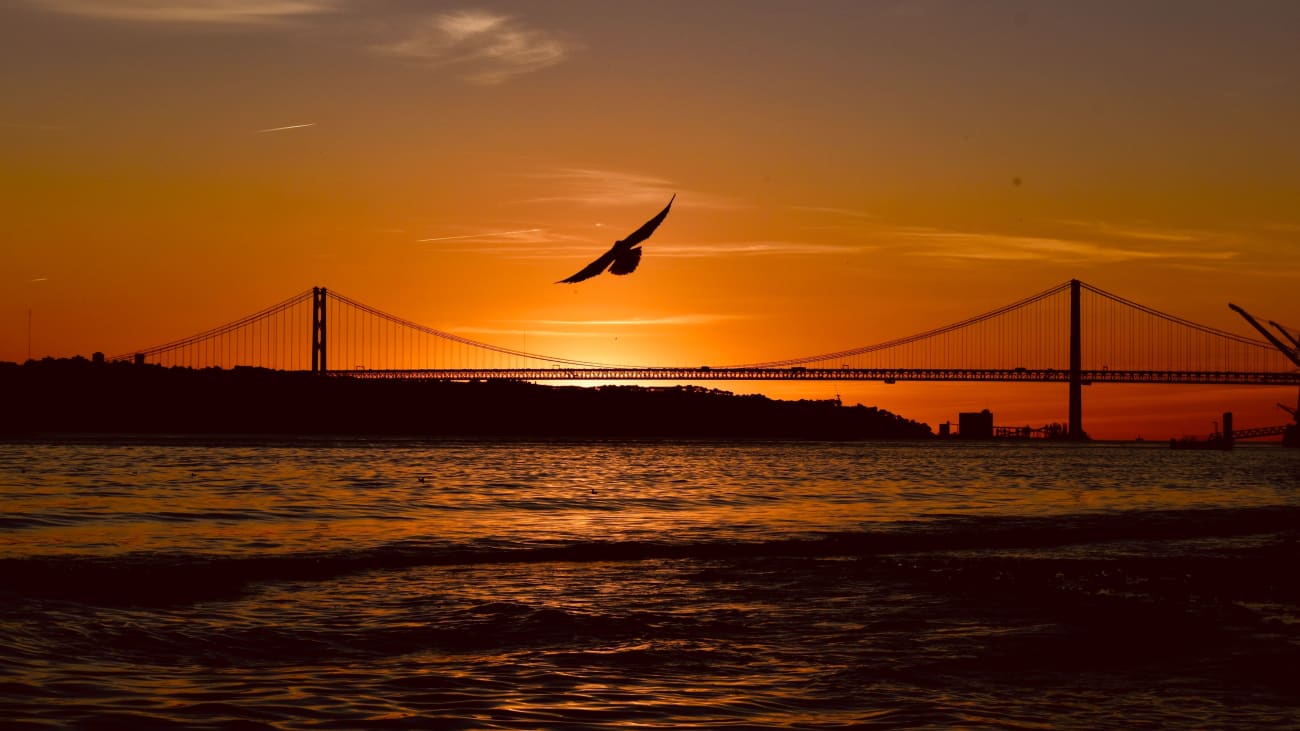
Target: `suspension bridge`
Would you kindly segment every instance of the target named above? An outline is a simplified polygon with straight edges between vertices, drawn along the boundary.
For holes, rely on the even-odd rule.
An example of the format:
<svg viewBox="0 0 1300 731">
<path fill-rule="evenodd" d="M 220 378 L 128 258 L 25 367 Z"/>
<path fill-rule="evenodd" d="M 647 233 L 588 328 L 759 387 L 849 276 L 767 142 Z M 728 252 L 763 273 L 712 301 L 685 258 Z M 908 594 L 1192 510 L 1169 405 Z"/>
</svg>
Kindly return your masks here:
<svg viewBox="0 0 1300 731">
<path fill-rule="evenodd" d="M 526 352 L 474 340 L 397 317 L 327 288 L 315 287 L 240 319 L 182 339 L 111 358 L 173 367 L 206 368 L 258 367 L 290 371 L 309 371 L 330 377 L 445 380 L 602 381 L 751 381 L 766 380 L 1054 382 L 1069 384 L 1069 434 L 1082 435 L 1082 386 L 1097 383 L 1199 384 L 1300 386 L 1300 370 L 1272 344 L 1188 321 L 1142 305 L 1074 279 L 1018 301 L 945 326 L 875 344 L 826 353 L 767 362 L 673 367 L 601 363 Z"/>
</svg>

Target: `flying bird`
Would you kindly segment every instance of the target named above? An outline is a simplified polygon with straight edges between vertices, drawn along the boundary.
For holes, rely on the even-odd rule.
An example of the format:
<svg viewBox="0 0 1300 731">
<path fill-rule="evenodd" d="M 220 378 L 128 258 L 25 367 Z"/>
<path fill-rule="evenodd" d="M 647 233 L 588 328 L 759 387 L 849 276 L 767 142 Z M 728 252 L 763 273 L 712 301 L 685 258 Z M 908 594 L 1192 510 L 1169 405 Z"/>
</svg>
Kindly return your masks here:
<svg viewBox="0 0 1300 731">
<path fill-rule="evenodd" d="M 578 283 L 600 274 L 608 269 L 613 275 L 626 275 L 635 271 L 641 259 L 642 250 L 638 245 L 648 239 L 666 217 L 675 198 L 675 193 L 665 208 L 659 213 L 625 238 L 616 242 L 609 250 L 575 274 L 556 283 Z"/>
</svg>

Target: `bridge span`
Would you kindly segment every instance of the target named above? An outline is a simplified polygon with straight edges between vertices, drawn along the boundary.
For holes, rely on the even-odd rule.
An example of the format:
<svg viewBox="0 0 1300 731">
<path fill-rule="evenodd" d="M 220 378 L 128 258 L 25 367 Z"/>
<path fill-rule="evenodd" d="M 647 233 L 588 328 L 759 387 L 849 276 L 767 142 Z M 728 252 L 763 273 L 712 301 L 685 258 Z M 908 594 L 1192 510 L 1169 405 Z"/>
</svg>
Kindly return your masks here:
<svg viewBox="0 0 1300 731">
<path fill-rule="evenodd" d="M 611 364 L 528 352 L 479 341 L 407 320 L 322 287 L 315 287 L 255 313 L 192 336 L 112 359 L 193 368 L 249 366 L 314 373 L 335 378 L 453 380 L 516 380 L 542 382 L 619 382 L 815 381 L 1064 383 L 1068 394 L 1068 433 L 1082 438 L 1082 388 L 1099 383 L 1272 386 L 1300 386 L 1300 371 L 1274 344 L 1188 321 L 1153 309 L 1074 279 L 1039 293 L 946 326 L 849 349 L 779 360 L 723 365 L 701 356 L 694 366 Z M 887 330 L 888 322 L 868 321 L 875 331 Z M 780 344 L 782 334 L 773 332 L 770 340 Z"/>
<path fill-rule="evenodd" d="M 876 381 L 888 384 L 905 381 L 1070 383 L 1071 371 L 1051 369 L 888 369 L 791 367 L 781 368 L 702 367 L 641 367 L 404 369 L 329 371 L 331 377 L 380 379 L 476 381 L 480 380 L 563 381 L 667 381 L 684 382 L 707 381 Z M 1119 370 L 1080 370 L 1081 386 L 1096 383 L 1279 386 L 1300 386 L 1300 372 L 1146 371 Z"/>
</svg>

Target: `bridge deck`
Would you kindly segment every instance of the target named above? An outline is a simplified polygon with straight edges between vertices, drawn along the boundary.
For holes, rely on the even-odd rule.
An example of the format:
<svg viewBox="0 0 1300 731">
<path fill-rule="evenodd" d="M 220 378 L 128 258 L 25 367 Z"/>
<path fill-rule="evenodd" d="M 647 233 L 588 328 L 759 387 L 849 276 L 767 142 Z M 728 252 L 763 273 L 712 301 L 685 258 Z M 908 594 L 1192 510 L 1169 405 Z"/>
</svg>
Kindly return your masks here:
<svg viewBox="0 0 1300 731">
<path fill-rule="evenodd" d="M 1245 439 L 1282 436 L 1289 427 L 1285 425 L 1279 426 L 1262 427 L 1243 429 L 1234 429 L 1232 435 L 1234 439 Z"/>
<path fill-rule="evenodd" d="M 437 380 L 602 381 L 877 381 L 888 383 L 903 381 L 947 381 L 1067 383 L 1071 373 L 1065 369 L 886 369 L 836 368 L 712 368 L 708 367 L 620 368 L 556 368 L 524 368 L 408 369 L 329 371 L 330 376 L 379 379 Z M 1104 383 L 1198 384 L 1276 386 L 1300 386 L 1300 372 L 1158 371 L 1115 370 L 1081 370 L 1083 384 Z"/>
</svg>

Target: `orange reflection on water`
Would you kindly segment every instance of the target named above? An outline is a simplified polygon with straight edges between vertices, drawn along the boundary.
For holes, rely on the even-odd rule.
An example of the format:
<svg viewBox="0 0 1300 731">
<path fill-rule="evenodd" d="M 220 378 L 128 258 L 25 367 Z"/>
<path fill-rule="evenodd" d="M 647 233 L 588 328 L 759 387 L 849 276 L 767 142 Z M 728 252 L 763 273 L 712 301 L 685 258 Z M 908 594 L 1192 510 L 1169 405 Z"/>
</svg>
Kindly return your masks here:
<svg viewBox="0 0 1300 731">
<path fill-rule="evenodd" d="M 0 534 L 0 552 L 50 554 L 194 551 L 224 555 L 317 552 L 386 545 L 504 548 L 542 548 L 593 542 L 694 542 L 762 540 L 773 534 L 800 535 L 851 532 L 940 517 L 995 515 L 1033 516 L 1274 503 L 1279 497 L 1277 484 L 1259 470 L 1277 469 L 1270 449 L 1190 454 L 1150 445 L 771 443 L 615 442 L 601 444 L 357 442 L 210 446 L 187 444 L 158 446 L 30 445 L 9 450 L 26 467 L 4 473 L 15 486 L 6 496 L 7 519 L 21 531 Z"/>
</svg>

